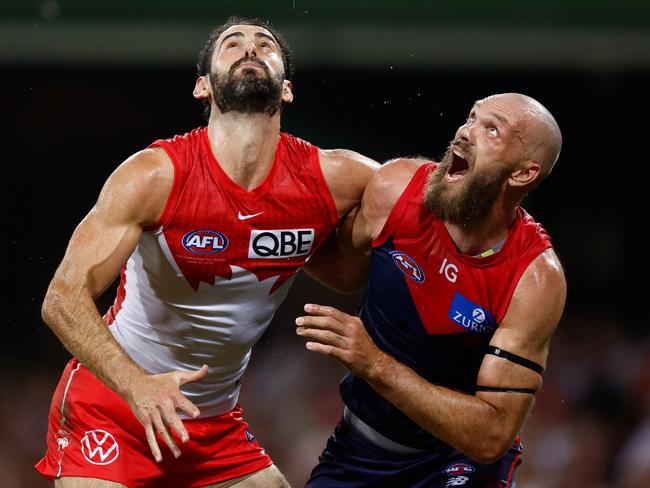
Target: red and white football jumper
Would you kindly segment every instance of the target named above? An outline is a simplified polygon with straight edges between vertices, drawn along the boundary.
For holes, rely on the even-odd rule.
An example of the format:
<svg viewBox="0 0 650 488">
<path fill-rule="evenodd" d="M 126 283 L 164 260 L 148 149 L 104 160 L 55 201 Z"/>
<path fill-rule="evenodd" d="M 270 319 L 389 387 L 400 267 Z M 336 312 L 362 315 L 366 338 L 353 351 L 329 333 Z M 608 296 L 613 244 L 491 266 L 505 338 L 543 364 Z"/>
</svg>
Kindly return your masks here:
<svg viewBox="0 0 650 488">
<path fill-rule="evenodd" d="M 296 273 L 336 226 L 338 219 L 335 203 L 322 174 L 317 147 L 286 133 L 280 133 L 274 162 L 269 174 L 260 186 L 247 192 L 228 177 L 213 155 L 206 126 L 181 136 L 155 141 L 150 147 L 162 147 L 171 158 L 174 168 L 174 182 L 164 213 L 156 226 L 145 230 L 123 269 L 115 303 L 104 317 L 113 336 L 135 362 L 153 375 L 173 371 L 195 371 L 205 364 L 210 368 L 207 377 L 199 382 L 183 385 L 180 390 L 201 410 L 200 419 L 229 415 L 237 405 L 241 379 L 250 359 L 252 347 L 266 329 L 286 295 Z M 48 437 L 49 452 L 37 467 L 46 476 L 99 476 L 96 471 L 87 471 L 81 455 L 77 453 L 78 465 L 67 472 L 60 443 L 66 444 L 64 452 L 77 452 L 70 443 L 81 439 L 84 433 L 71 433 L 60 424 L 73 428 L 74 419 L 66 418 L 67 403 L 84 394 L 82 389 L 75 390 L 74 375 L 78 378 L 92 376 L 78 373 L 77 362 L 72 360 L 62 378 L 53 400 Z M 208 480 L 229 479 L 246 473 L 246 468 L 233 470 L 225 467 L 223 477 L 211 475 Z M 138 485 L 127 474 L 122 477 L 111 474 L 113 480 Z M 102 424 L 93 428 L 106 430 L 111 421 L 108 414 Z M 143 453 L 151 457 L 142 431 Z M 118 397 L 111 400 L 117 407 Z"/>
</svg>

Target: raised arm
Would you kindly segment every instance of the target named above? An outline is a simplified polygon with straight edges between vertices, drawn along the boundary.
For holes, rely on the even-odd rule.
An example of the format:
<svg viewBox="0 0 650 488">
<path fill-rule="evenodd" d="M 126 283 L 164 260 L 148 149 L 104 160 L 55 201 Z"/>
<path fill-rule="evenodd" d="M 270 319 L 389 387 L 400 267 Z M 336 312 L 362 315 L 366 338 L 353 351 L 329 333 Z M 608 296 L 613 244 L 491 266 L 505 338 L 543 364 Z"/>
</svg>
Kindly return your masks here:
<svg viewBox="0 0 650 488">
<path fill-rule="evenodd" d="M 158 460 L 162 458 L 153 430 L 157 429 L 176 456 L 181 454 L 164 425 L 171 425 L 183 440 L 187 440 L 187 433 L 175 412 L 177 406 L 192 415 L 198 414 L 198 409 L 181 394 L 177 387 L 184 382 L 198 378 L 196 373 L 172 373 L 168 375 L 151 376 L 137 366 L 114 339 L 93 301 L 112 283 L 137 244 L 144 228 L 157 222 L 163 211 L 173 183 L 173 166 L 163 149 L 148 149 L 135 154 L 118 167 L 105 183 L 96 204 L 74 231 L 64 257 L 49 286 L 42 307 L 42 317 L 69 351 L 97 377 L 126 400 L 145 428 L 154 457 Z"/>
<path fill-rule="evenodd" d="M 493 391 L 478 391 L 474 396 L 429 383 L 409 368 L 377 348 L 367 334 L 361 320 L 329 307 L 308 304 L 305 308 L 311 316 L 297 318 L 298 333 L 313 340 L 306 345 L 311 350 L 333 356 L 354 374 L 364 379 L 380 394 L 423 428 L 477 462 L 487 464 L 498 460 L 512 444 L 534 403 L 534 396 L 529 392 L 517 392 L 518 388 L 535 391 L 541 387 L 542 378 L 539 373 L 523 365 L 517 357 L 545 367 L 551 338 L 563 312 L 566 294 L 566 285 L 563 271 L 557 257 L 552 250 L 547 250 L 534 260 L 520 279 L 505 317 L 492 338 L 491 345 L 512 354 L 511 360 L 492 355 L 486 355 L 478 373 L 477 386 Z"/>
</svg>

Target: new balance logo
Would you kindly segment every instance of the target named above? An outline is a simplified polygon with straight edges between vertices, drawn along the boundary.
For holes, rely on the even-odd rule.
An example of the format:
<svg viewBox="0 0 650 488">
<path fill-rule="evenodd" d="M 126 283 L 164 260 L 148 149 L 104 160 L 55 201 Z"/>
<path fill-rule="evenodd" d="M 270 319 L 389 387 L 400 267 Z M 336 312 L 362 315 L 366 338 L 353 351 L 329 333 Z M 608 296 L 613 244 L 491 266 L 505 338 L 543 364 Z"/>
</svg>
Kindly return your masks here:
<svg viewBox="0 0 650 488">
<path fill-rule="evenodd" d="M 91 463 L 97 465 L 106 465 L 115 461 L 119 455 L 119 447 L 117 442 L 113 436 L 108 432 L 103 430 L 95 430 L 91 431 L 87 431 L 81 442 L 81 447 L 82 453 L 86 460 Z"/>
<path fill-rule="evenodd" d="M 238 213 L 238 219 L 241 220 L 246 220 L 260 215 L 264 212 L 263 211 L 258 213 L 247 215 L 242 214 L 240 210 Z"/>
</svg>

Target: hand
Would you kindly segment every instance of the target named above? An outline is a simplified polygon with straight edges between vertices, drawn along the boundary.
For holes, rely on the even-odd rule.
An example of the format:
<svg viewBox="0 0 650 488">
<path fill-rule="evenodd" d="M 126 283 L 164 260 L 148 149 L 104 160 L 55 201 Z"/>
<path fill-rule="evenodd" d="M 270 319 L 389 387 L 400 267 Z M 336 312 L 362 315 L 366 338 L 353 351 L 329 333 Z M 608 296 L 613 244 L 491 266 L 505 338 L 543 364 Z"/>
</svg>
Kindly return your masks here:
<svg viewBox="0 0 650 488">
<path fill-rule="evenodd" d="M 362 378 L 368 378 L 372 375 L 373 370 L 386 355 L 374 343 L 367 333 L 361 320 L 357 317 L 349 315 L 332 307 L 310 304 L 306 304 L 303 309 L 311 315 L 296 318 L 297 334 L 313 340 L 306 343 L 306 348 L 312 351 L 331 356 L 336 359 L 353 374 Z"/>
<path fill-rule="evenodd" d="M 181 393 L 179 387 L 187 383 L 199 381 L 207 375 L 208 369 L 207 365 L 203 365 L 200 370 L 188 372 L 184 371 L 175 371 L 168 373 L 153 375 L 145 375 L 135 380 L 125 398 L 136 417 L 144 426 L 147 440 L 152 453 L 157 463 L 163 459 L 156 437 L 155 431 L 160 435 L 173 454 L 176 459 L 181 455 L 181 451 L 170 433 L 170 428 L 178 435 L 183 443 L 189 441 L 189 436 L 180 417 L 175 413 L 178 408 L 194 418 L 200 414 L 199 409 Z"/>
</svg>

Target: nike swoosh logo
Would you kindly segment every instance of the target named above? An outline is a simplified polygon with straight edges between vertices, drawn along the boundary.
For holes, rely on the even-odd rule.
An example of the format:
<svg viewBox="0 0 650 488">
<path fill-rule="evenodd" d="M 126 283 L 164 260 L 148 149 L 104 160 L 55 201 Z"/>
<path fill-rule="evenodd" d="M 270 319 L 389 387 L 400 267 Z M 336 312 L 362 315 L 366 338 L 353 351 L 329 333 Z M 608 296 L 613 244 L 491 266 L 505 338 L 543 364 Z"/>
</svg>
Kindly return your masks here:
<svg viewBox="0 0 650 488">
<path fill-rule="evenodd" d="M 242 214 L 240 210 L 238 213 L 238 219 L 241 220 L 246 220 L 260 215 L 264 212 L 263 211 L 258 213 L 247 215 Z"/>
</svg>

